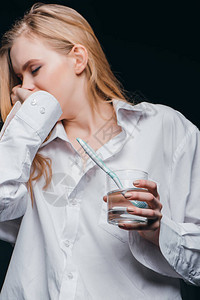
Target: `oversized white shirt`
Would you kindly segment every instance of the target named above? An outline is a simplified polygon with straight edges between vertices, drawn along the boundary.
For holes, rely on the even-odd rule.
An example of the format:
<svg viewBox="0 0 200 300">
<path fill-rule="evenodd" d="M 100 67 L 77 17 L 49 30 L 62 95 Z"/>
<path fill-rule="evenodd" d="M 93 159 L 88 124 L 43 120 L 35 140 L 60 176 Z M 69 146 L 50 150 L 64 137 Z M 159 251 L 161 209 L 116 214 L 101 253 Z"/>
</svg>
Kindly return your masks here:
<svg viewBox="0 0 200 300">
<path fill-rule="evenodd" d="M 22 105 L 17 102 L 8 117 L 1 131 L 0 152 L 0 238 L 15 244 L 11 260 L 0 296 L 0 300 L 64 300 L 68 299 L 95 300 L 170 299 L 181 299 L 179 288 L 179 277 L 192 284 L 200 285 L 200 161 L 200 131 L 180 113 L 168 107 L 144 102 L 134 106 L 119 100 L 113 101 L 118 123 L 122 131 L 96 151 L 111 169 L 134 168 L 149 172 L 149 178 L 157 183 L 161 201 L 163 205 L 159 242 L 160 248 L 142 238 L 136 231 L 128 232 L 107 223 L 107 205 L 102 199 L 106 192 L 106 174 L 89 159 L 84 165 L 78 150 L 77 152 L 68 139 L 62 123 L 58 120 L 62 113 L 59 103 L 54 97 L 46 92 L 40 91 L 31 95 Z M 33 159 L 37 151 L 43 155 L 52 159 L 52 180 L 47 190 L 42 190 L 45 182 L 44 177 L 33 183 L 34 201 L 33 208 L 27 189 L 27 184 Z M 101 142 L 113 133 L 113 126 L 108 123 L 95 133 L 95 138 Z M 53 127 L 52 133 L 49 139 L 44 141 Z"/>
</svg>

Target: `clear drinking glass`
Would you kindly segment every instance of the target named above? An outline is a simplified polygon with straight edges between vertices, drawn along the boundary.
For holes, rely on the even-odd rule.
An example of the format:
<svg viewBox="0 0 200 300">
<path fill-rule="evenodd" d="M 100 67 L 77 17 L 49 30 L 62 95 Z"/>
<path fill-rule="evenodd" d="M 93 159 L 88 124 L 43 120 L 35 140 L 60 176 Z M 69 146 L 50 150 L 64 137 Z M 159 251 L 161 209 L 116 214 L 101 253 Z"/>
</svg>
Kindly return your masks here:
<svg viewBox="0 0 200 300">
<path fill-rule="evenodd" d="M 125 169 L 123 170 L 114 170 L 114 172 L 119 178 L 123 186 L 122 190 L 118 188 L 115 183 L 108 175 L 106 180 L 107 196 L 108 218 L 108 223 L 115 225 L 124 224 L 147 224 L 148 218 L 130 214 L 127 211 L 127 207 L 134 206 L 139 204 L 141 208 L 148 208 L 147 202 L 135 201 L 126 199 L 124 196 L 125 193 L 133 191 L 146 192 L 147 189 L 135 187 L 133 184 L 134 180 L 143 179 L 148 180 L 148 173 L 141 170 L 133 169 Z"/>
</svg>

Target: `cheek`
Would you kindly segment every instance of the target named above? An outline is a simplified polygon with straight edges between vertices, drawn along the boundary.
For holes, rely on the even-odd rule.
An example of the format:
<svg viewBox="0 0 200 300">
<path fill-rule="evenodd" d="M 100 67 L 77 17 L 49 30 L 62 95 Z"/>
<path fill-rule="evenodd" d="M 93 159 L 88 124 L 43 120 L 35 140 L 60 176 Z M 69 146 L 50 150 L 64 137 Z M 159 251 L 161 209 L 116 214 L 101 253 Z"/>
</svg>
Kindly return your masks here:
<svg viewBox="0 0 200 300">
<path fill-rule="evenodd" d="M 68 101 L 68 99 L 73 97 L 73 93 L 75 89 L 75 83 L 76 81 L 74 77 L 71 73 L 65 72 L 57 72 L 51 76 L 50 75 L 47 81 L 46 80 L 46 85 L 48 89 L 48 93 L 49 92 L 60 102 Z"/>
<path fill-rule="evenodd" d="M 59 102 L 63 102 L 68 100 L 68 99 L 73 97 L 73 91 L 76 90 L 76 75 L 73 70 L 73 66 L 68 63 L 59 61 L 58 63 L 54 61 L 54 64 L 50 66 L 44 67 L 36 78 L 37 84 L 38 89 L 44 90 L 52 94 Z"/>
</svg>

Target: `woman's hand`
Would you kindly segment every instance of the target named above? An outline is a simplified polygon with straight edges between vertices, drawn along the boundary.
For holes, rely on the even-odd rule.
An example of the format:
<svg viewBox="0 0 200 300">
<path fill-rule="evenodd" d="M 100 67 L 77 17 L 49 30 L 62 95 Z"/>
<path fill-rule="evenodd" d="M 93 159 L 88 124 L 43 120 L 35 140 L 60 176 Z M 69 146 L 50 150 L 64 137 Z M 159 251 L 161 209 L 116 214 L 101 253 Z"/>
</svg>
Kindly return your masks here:
<svg viewBox="0 0 200 300">
<path fill-rule="evenodd" d="M 13 105 L 18 101 L 20 101 L 22 103 L 32 94 L 36 91 L 35 90 L 33 91 L 26 89 L 21 87 L 21 85 L 16 85 L 18 86 L 13 87 L 11 94 L 11 101 Z"/>
<path fill-rule="evenodd" d="M 162 217 L 161 210 L 163 205 L 160 203 L 160 199 L 159 195 L 157 191 L 157 186 L 155 182 L 147 180 L 138 180 L 133 184 L 139 188 L 144 188 L 148 190 L 147 192 L 143 192 L 137 191 L 128 192 L 125 196 L 127 200 L 135 200 L 147 202 L 149 208 L 145 209 L 139 208 L 130 204 L 127 208 L 127 212 L 130 214 L 136 215 L 148 218 L 148 224 L 128 224 L 120 223 L 119 227 L 126 230 L 137 230 L 140 235 L 144 238 L 157 245 L 159 245 L 159 241 L 160 221 Z M 107 201 L 106 196 L 104 196 L 102 200 Z"/>
</svg>

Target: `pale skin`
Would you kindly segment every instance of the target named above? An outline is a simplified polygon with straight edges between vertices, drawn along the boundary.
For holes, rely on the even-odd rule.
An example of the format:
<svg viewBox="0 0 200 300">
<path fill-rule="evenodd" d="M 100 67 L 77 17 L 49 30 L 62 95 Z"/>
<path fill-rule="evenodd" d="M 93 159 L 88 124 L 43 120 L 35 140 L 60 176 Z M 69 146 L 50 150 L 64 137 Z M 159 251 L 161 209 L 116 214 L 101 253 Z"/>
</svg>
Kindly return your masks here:
<svg viewBox="0 0 200 300">
<path fill-rule="evenodd" d="M 38 37 L 29 37 L 22 35 L 16 39 L 11 49 L 10 54 L 12 64 L 14 71 L 20 79 L 22 83 L 12 89 L 11 98 L 13 104 L 17 101 L 23 102 L 33 93 L 40 90 L 46 91 L 53 95 L 60 104 L 63 112 L 59 120 L 63 123 L 66 133 L 74 148 L 78 151 L 80 147 L 76 139 L 77 136 L 85 140 L 96 150 L 102 145 L 94 138 L 94 134 L 105 124 L 105 120 L 110 120 L 115 129 L 113 132 L 118 132 L 121 130 L 113 116 L 114 113 L 112 105 L 106 102 L 100 101 L 95 110 L 92 109 L 87 95 L 87 79 L 85 70 L 88 60 L 88 53 L 85 47 L 81 45 L 75 45 L 68 54 L 60 54 Z M 143 209 L 135 207 L 133 212 L 132 206 L 127 208 L 129 213 L 147 217 L 150 220 L 148 224 L 142 227 L 133 228 L 133 226 L 129 225 L 120 224 L 120 228 L 127 230 L 137 230 L 142 237 L 159 246 L 159 241 L 160 221 L 162 217 L 161 211 L 162 207 L 157 190 L 156 183 L 146 180 L 140 180 L 136 186 L 146 188 L 149 192 L 132 192 L 127 199 L 134 200 L 145 201 L 149 204 L 149 209 Z M 106 195 L 102 198 L 106 202 Z"/>
</svg>

